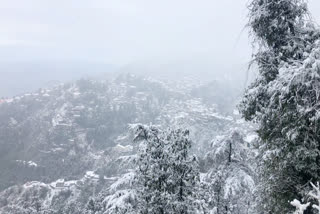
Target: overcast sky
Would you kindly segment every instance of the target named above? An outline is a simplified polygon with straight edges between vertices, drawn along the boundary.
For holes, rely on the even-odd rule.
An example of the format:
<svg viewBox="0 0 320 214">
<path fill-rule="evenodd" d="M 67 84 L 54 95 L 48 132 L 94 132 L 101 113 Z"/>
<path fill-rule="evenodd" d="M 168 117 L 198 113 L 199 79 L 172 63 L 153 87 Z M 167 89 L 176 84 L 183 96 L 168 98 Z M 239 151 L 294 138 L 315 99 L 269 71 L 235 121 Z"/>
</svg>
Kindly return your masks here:
<svg viewBox="0 0 320 214">
<path fill-rule="evenodd" d="M 6 61 L 33 60 L 37 61 L 54 60 L 79 60 L 93 62 L 102 62 L 110 64 L 121 65 L 138 62 L 142 63 L 146 61 L 161 62 L 206 57 L 214 62 L 225 63 L 231 60 L 235 63 L 247 63 L 251 53 L 247 32 L 243 31 L 247 13 L 246 6 L 247 0 L 113 0 L 0 0 L 0 61 Z M 320 24 L 320 0 L 309 0 L 309 6 L 315 19 Z"/>
</svg>

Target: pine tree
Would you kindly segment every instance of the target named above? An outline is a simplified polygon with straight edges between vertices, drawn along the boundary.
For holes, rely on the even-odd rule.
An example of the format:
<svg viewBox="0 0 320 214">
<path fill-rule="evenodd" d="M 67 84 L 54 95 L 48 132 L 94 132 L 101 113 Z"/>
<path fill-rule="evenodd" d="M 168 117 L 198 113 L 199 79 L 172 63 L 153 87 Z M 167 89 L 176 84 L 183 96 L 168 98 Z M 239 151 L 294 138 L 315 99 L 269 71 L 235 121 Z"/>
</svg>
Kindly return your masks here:
<svg viewBox="0 0 320 214">
<path fill-rule="evenodd" d="M 249 166 L 250 158 L 253 157 L 246 145 L 240 132 L 236 130 L 232 130 L 229 134 L 222 138 L 220 136 L 212 142 L 211 151 L 206 154 L 205 159 L 210 168 L 203 180 L 207 187 L 204 190 L 207 196 L 206 198 L 209 208 L 218 214 L 241 213 L 256 213 L 251 211 L 253 199 L 252 194 L 255 186 L 254 177 L 251 169 Z"/>
<path fill-rule="evenodd" d="M 261 210 L 268 213 L 287 213 L 290 209 L 287 201 L 293 198 L 301 198 L 301 188 L 311 180 L 319 180 L 320 172 L 320 130 L 318 113 L 319 107 L 320 77 L 319 30 L 315 28 L 308 16 L 307 6 L 304 0 L 253 0 L 249 7 L 250 11 L 250 17 L 249 26 L 259 45 L 258 49 L 254 56 L 254 62 L 258 65 L 259 76 L 246 92 L 240 108 L 245 119 L 255 121 L 259 123 L 258 133 L 262 140 L 261 151 L 261 201 L 264 205 Z"/>
<path fill-rule="evenodd" d="M 155 127 L 149 127 L 138 125 L 135 129 L 136 137 L 135 135 L 134 141 L 145 141 L 145 147 L 140 154 L 138 161 L 138 168 L 137 175 L 142 187 L 140 194 L 141 199 L 139 207 L 139 211 L 142 213 L 157 213 L 161 214 L 165 213 L 166 205 L 167 201 L 169 201 L 169 196 L 167 191 L 167 187 L 169 174 L 168 170 L 169 166 L 169 159 L 168 154 L 165 150 L 165 142 L 161 134 L 160 130 Z"/>
<path fill-rule="evenodd" d="M 189 152 L 191 148 L 191 142 L 189 138 L 189 130 L 181 130 L 179 129 L 170 131 L 166 139 L 169 143 L 168 151 L 170 155 L 170 161 L 169 192 L 171 196 L 172 203 L 170 208 L 173 213 L 194 213 L 198 209 L 202 209 L 201 204 L 197 201 L 194 200 L 197 198 L 197 190 L 200 179 L 199 177 L 198 162 L 195 156 L 190 157 Z"/>
<path fill-rule="evenodd" d="M 197 212 L 204 213 L 203 207 L 197 196 L 197 186 L 199 182 L 199 173 L 196 158 L 189 155 L 191 144 L 188 131 L 178 130 L 174 130 L 165 132 L 154 126 L 135 125 L 134 127 L 135 133 L 135 142 L 142 142 L 142 148 L 139 155 L 138 162 L 138 168 L 136 174 L 139 183 L 138 194 L 140 198 L 139 213 L 152 213 L 156 214 L 173 213 L 193 213 Z"/>
</svg>

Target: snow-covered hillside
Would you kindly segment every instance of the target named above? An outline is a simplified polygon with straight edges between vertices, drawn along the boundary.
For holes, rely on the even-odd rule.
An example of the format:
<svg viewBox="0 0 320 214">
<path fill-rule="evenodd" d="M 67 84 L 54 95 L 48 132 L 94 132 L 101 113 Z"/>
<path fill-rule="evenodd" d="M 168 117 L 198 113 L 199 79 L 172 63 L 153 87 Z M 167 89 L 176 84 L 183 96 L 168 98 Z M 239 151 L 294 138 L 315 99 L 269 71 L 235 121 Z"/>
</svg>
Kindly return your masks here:
<svg viewBox="0 0 320 214">
<path fill-rule="evenodd" d="M 172 80 L 168 81 L 161 79 L 139 77 L 127 74 L 111 80 L 82 80 L 48 89 L 41 89 L 33 93 L 23 95 L 4 100 L 0 104 L 0 144 L 1 148 L 0 163 L 0 211 L 7 213 L 76 213 L 87 206 L 90 198 L 104 202 L 99 203 L 107 214 L 108 206 L 114 208 L 115 200 L 127 200 L 116 195 L 129 188 L 125 181 L 131 178 L 130 174 L 135 167 L 134 162 L 138 146 L 131 144 L 132 136 L 128 129 L 130 123 L 156 124 L 164 128 L 168 127 L 189 129 L 193 143 L 191 151 L 199 157 L 203 183 L 209 185 L 208 180 L 216 171 L 220 171 L 225 180 L 224 198 L 231 203 L 235 203 L 233 196 L 236 192 L 246 190 L 245 194 L 251 194 L 254 189 L 255 181 L 252 166 L 255 140 L 252 127 L 239 118 L 238 113 L 226 109 L 235 109 L 234 103 L 222 102 L 223 97 L 217 97 L 218 92 L 210 93 L 209 89 L 221 90 L 216 81 L 209 82 L 201 82 L 186 78 L 173 84 Z M 229 136 L 235 132 L 241 137 L 240 143 L 232 156 L 232 165 L 222 161 L 226 154 L 225 147 L 228 137 L 234 138 L 236 134 Z M 238 91 L 231 91 L 227 96 L 235 97 Z M 125 191 L 128 198 L 132 192 Z M 216 194 L 213 189 L 207 194 Z M 206 97 L 198 96 L 206 93 Z M 212 207 L 218 206 L 212 203 Z"/>
</svg>

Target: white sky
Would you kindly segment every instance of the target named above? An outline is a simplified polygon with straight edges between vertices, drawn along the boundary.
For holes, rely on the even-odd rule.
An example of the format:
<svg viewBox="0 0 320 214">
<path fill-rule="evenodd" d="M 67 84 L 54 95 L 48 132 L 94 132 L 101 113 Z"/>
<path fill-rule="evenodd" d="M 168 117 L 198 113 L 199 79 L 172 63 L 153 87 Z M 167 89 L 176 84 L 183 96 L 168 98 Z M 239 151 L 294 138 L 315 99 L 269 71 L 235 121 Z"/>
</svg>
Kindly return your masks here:
<svg viewBox="0 0 320 214">
<path fill-rule="evenodd" d="M 247 0 L 114 0 L 0 0 L 0 61 L 39 60 L 81 60 L 120 65 L 131 63 L 149 61 L 161 62 L 194 58 L 205 58 L 210 59 L 214 62 L 225 63 L 231 60 L 235 63 L 245 63 L 250 59 L 251 49 L 247 33 L 243 31 L 246 20 L 247 11 L 246 6 Z M 309 0 L 309 7 L 316 21 L 320 24 L 320 0 Z"/>
</svg>

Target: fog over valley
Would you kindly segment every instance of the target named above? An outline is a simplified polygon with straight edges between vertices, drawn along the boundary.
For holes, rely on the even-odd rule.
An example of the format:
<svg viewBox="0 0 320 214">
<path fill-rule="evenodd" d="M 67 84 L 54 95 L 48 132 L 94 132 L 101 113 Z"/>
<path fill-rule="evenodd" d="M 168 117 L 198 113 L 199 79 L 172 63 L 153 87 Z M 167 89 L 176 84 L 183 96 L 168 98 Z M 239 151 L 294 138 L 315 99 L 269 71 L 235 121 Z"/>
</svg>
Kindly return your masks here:
<svg viewBox="0 0 320 214">
<path fill-rule="evenodd" d="M 317 214 L 320 210 L 320 107 L 319 103 L 320 85 L 320 2 L 316 0 L 202 0 L 198 1 L 102 0 L 87 1 L 83 0 L 32 0 L 28 1 L 0 0 L 0 214 L 268 214 Z"/>
</svg>

